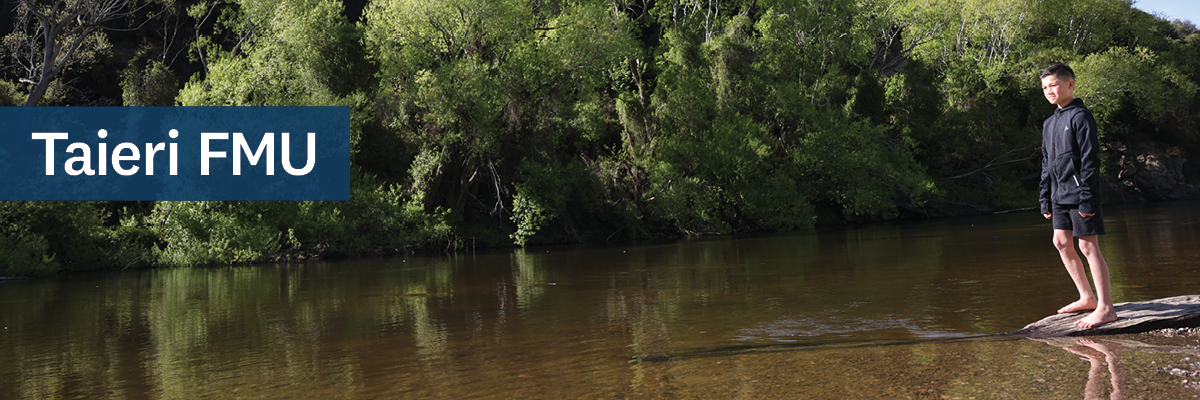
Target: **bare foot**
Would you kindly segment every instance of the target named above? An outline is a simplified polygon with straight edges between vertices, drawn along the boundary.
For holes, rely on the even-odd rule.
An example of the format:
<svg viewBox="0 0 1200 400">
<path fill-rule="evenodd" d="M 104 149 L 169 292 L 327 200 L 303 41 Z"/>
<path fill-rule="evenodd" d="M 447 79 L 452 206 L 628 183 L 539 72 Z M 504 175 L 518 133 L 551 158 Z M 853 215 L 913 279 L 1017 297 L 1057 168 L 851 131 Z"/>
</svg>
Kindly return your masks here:
<svg viewBox="0 0 1200 400">
<path fill-rule="evenodd" d="M 1093 299 L 1088 300 L 1080 299 L 1061 308 L 1056 312 L 1059 314 L 1093 310 L 1097 308 L 1097 300 Z"/>
<path fill-rule="evenodd" d="M 1098 308 L 1097 309 L 1085 317 L 1075 322 L 1075 325 L 1080 328 L 1089 329 L 1110 322 L 1116 321 L 1118 318 L 1115 312 L 1112 308 L 1106 308 L 1102 309 Z"/>
<path fill-rule="evenodd" d="M 1116 357 L 1115 355 L 1104 343 L 1085 338 L 1081 338 L 1076 342 L 1082 345 L 1100 352 L 1106 357 L 1106 360 Z"/>
<path fill-rule="evenodd" d="M 1095 355 L 1082 349 L 1076 348 L 1079 346 L 1070 346 L 1061 348 L 1068 351 L 1079 356 L 1086 361 L 1098 361 L 1098 357 Z"/>
</svg>

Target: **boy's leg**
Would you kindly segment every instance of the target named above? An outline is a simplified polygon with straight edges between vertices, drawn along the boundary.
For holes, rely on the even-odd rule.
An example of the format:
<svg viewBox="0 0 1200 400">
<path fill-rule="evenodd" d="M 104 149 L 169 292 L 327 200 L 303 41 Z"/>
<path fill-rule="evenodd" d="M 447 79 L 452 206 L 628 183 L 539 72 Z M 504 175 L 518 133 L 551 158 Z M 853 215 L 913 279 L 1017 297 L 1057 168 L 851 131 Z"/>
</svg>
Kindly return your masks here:
<svg viewBox="0 0 1200 400">
<path fill-rule="evenodd" d="M 1098 297 L 1095 309 L 1091 314 L 1076 322 L 1076 326 L 1086 329 L 1109 322 L 1117 320 L 1117 315 L 1113 306 L 1108 266 L 1100 250 L 1097 242 L 1098 236 L 1092 235 L 1079 237 L 1079 247 L 1088 261 L 1096 288 L 1096 293 Z"/>
<path fill-rule="evenodd" d="M 1095 309 L 1097 305 L 1097 297 L 1093 292 L 1081 260 L 1075 249 L 1073 241 L 1073 230 L 1054 229 L 1053 242 L 1068 272 L 1080 295 L 1078 300 L 1059 309 L 1057 313 L 1070 313 Z M 1080 240 L 1081 246 L 1084 241 Z"/>
</svg>

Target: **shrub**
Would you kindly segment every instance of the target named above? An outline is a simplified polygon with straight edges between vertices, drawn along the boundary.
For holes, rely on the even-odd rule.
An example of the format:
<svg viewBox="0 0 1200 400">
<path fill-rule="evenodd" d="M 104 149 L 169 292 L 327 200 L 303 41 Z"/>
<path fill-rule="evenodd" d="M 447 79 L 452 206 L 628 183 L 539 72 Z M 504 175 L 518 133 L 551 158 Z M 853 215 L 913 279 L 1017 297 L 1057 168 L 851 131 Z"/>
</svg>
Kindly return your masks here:
<svg viewBox="0 0 1200 400">
<path fill-rule="evenodd" d="M 108 227 L 104 222 L 109 215 L 102 207 L 105 203 L 91 202 L 39 202 L 12 201 L 0 203 L 0 269 L 0 274 L 8 276 L 34 276 L 50 274 L 61 271 L 78 271 L 132 266 L 143 258 L 145 250 L 157 242 L 157 236 L 148 229 L 132 226 Z"/>
<path fill-rule="evenodd" d="M 351 256 L 373 254 L 389 254 L 451 240 L 451 229 L 445 221 L 446 213 L 437 210 L 425 213 L 419 199 L 403 202 L 398 186 L 381 183 L 370 175 L 356 174 L 352 180 L 351 200 L 347 202 L 223 202 L 201 201 L 159 202 L 146 222 L 155 226 L 164 241 L 164 247 L 150 249 L 154 263 L 166 266 L 180 266 L 277 261 L 330 256 Z"/>
</svg>

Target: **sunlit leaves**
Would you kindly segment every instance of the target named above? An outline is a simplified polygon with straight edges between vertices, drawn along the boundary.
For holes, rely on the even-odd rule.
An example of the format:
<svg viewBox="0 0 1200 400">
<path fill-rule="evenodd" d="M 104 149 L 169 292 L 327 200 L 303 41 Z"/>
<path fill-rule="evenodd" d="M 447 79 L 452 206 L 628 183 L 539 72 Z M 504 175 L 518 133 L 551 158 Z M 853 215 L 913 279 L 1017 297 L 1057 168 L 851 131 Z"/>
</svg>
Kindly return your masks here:
<svg viewBox="0 0 1200 400">
<path fill-rule="evenodd" d="M 254 39 L 239 45 L 237 51 L 212 54 L 204 79 L 194 79 L 180 92 L 179 101 L 184 105 L 255 105 L 272 106 L 327 105 L 339 104 L 337 91 L 346 91 L 333 84 L 338 74 L 351 74 L 344 56 L 346 21 L 340 16 L 342 3 L 329 0 L 289 0 L 277 2 L 263 2 L 247 1 L 241 4 L 245 23 L 254 25 Z M 244 21 L 239 17 L 232 21 Z"/>
<path fill-rule="evenodd" d="M 1109 121 L 1109 116 L 1128 101 L 1136 105 L 1137 112 L 1144 118 L 1153 119 L 1185 111 L 1178 99 L 1194 97 L 1198 87 L 1174 66 L 1163 62 L 1149 49 L 1139 47 L 1131 50 L 1116 48 L 1089 56 L 1075 67 L 1078 84 L 1075 96 L 1088 100 L 1089 107 L 1094 108 L 1099 120 L 1112 123 L 1117 121 Z"/>
<path fill-rule="evenodd" d="M 1053 36 L 1047 38 L 1047 41 L 1070 49 L 1082 55 L 1100 51 L 1112 43 L 1113 38 L 1115 22 L 1122 21 L 1126 15 L 1130 14 L 1130 2 L 1122 0 L 1095 0 L 1081 1 L 1059 0 L 1047 0 L 1040 5 L 1042 24 L 1055 28 Z"/>
<path fill-rule="evenodd" d="M 379 110 L 385 126 L 420 149 L 420 160 L 440 159 L 439 164 L 414 163 L 410 176 L 411 195 L 426 198 L 426 206 L 445 205 L 456 210 L 484 203 L 477 198 L 469 204 L 464 196 L 487 184 L 488 205 L 512 202 L 512 219 L 520 230 L 514 237 L 520 244 L 551 221 L 562 221 L 584 209 L 578 206 L 587 196 L 577 193 L 566 200 L 549 201 L 542 188 L 562 186 L 538 183 L 533 175 L 513 171 L 575 165 L 581 152 L 594 152 L 594 142 L 612 139 L 617 133 L 612 86 L 626 62 L 638 52 L 632 36 L 632 24 L 603 2 L 589 1 L 568 3 L 464 0 L 424 1 L 392 0 L 373 2 L 365 13 L 364 38 L 368 54 L 379 66 L 377 95 L 388 102 Z M 503 214 L 506 209 L 493 206 L 487 212 Z"/>
<path fill-rule="evenodd" d="M 1020 207 L 1029 193 L 1023 180 L 1036 166 L 1037 127 L 1047 107 L 1032 84 L 1038 70 L 1054 62 L 1072 62 L 1080 76 L 1079 93 L 1104 121 L 1124 107 L 1143 119 L 1157 120 L 1188 111 L 1171 99 L 1195 97 L 1193 55 L 1183 47 L 1188 33 L 1144 18 L 1119 0 L 915 0 L 894 2 L 842 0 L 682 0 L 658 2 L 644 14 L 604 2 L 441 0 L 379 0 L 371 3 L 358 30 L 366 56 L 376 67 L 370 95 L 381 130 L 404 142 L 407 177 L 402 188 L 408 205 L 507 219 L 515 226 L 514 240 L 524 245 L 546 230 L 574 230 L 576 221 L 620 209 L 625 223 L 664 225 L 686 235 L 761 229 L 788 229 L 810 225 L 816 206 L 831 206 L 848 214 L 886 215 L 931 199 L 987 207 Z M 189 97 L 236 104 L 329 97 L 330 48 L 347 41 L 330 18 L 295 4 L 256 3 L 243 9 L 246 19 L 229 19 L 230 31 L 254 27 L 252 39 L 241 62 L 213 61 L 205 86 L 189 85 Z M 264 15 L 280 15 L 287 26 L 252 25 Z M 308 66 L 297 71 L 271 67 L 279 61 Z M 245 83 L 266 81 L 268 89 Z M 286 35 L 267 44 L 270 35 Z"/>
<path fill-rule="evenodd" d="M 510 0 L 489 1 L 479 0 L 383 0 L 372 2 L 365 12 L 367 27 L 365 39 L 370 47 L 378 50 L 373 53 L 386 75 L 404 77 L 424 68 L 436 68 L 451 60 L 474 57 L 484 62 L 500 62 L 511 48 L 531 33 L 533 17 L 528 8 L 521 2 Z"/>
<path fill-rule="evenodd" d="M 863 78 L 858 90 L 848 90 L 856 82 L 854 68 L 867 58 L 879 29 L 877 20 L 843 17 L 863 12 L 858 2 L 834 1 L 765 1 L 730 12 L 711 3 L 679 3 L 693 6 L 687 23 L 676 14 L 673 26 L 665 31 L 656 90 L 651 105 L 654 137 L 653 160 L 644 162 L 651 184 L 643 198 L 653 214 L 666 218 L 685 233 L 709 233 L 754 228 L 788 229 L 811 224 L 814 203 L 834 204 L 853 214 L 891 213 L 898 193 L 904 192 L 919 200 L 932 191 L 932 185 L 912 158 L 907 142 L 893 139 L 879 123 L 886 122 L 882 113 L 883 91 L 873 79 Z M 715 26 L 697 21 L 705 6 L 731 15 Z M 626 118 L 627 129 L 636 134 L 648 130 L 639 120 Z M 874 121 L 864 121 L 862 112 Z"/>
</svg>

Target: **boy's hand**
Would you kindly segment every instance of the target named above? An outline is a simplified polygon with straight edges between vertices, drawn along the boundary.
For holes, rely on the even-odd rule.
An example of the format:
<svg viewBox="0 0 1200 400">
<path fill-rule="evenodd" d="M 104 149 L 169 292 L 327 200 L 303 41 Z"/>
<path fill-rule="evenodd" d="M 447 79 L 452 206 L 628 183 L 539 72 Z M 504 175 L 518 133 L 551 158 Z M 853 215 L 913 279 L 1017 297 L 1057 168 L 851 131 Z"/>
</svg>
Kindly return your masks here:
<svg viewBox="0 0 1200 400">
<path fill-rule="evenodd" d="M 1052 217 L 1052 214 L 1050 213 L 1043 213 L 1044 218 L 1049 219 L 1053 218 Z"/>
<path fill-rule="evenodd" d="M 1085 217 L 1090 217 L 1096 215 L 1093 213 L 1087 214 L 1080 212 L 1080 214 L 1081 216 L 1087 218 Z"/>
</svg>

